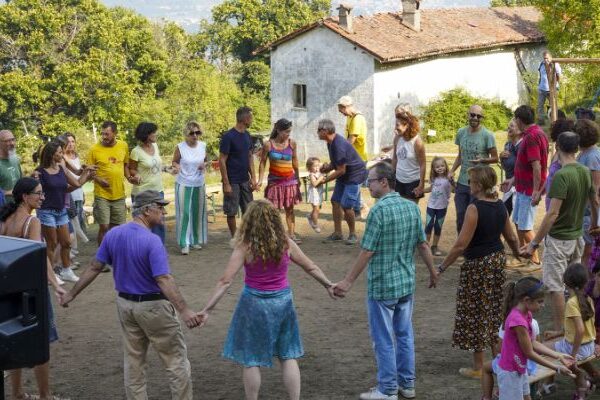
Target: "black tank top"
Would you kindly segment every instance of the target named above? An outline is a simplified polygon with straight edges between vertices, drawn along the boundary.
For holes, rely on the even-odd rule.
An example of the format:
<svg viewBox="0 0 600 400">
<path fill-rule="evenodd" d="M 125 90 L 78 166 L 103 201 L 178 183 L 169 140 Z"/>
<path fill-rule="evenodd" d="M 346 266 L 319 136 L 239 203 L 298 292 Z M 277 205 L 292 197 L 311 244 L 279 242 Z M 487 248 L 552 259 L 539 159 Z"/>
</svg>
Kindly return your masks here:
<svg viewBox="0 0 600 400">
<path fill-rule="evenodd" d="M 477 208 L 478 218 L 477 226 L 471 241 L 464 252 L 464 257 L 467 259 L 481 258 L 490 254 L 501 250 L 504 248 L 501 237 L 508 215 L 505 205 L 500 199 L 495 202 L 480 200 L 476 200 L 472 203 Z"/>
</svg>

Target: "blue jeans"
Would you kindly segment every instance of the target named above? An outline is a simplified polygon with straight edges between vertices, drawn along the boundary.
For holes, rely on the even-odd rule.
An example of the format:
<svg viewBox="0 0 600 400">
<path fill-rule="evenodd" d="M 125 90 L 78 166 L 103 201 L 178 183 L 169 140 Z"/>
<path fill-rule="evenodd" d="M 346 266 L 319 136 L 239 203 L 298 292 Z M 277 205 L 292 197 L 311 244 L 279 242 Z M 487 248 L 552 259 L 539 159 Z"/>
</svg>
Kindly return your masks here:
<svg viewBox="0 0 600 400">
<path fill-rule="evenodd" d="M 164 245 L 165 241 L 166 235 L 166 229 L 164 224 L 165 222 L 164 215 L 162 218 L 162 223 L 154 226 L 150 229 L 152 233 L 158 235 L 161 240 L 161 241 Z M 131 195 L 132 204 L 134 203 L 135 199 L 135 195 Z M 159 192 L 162 198 L 164 199 L 164 192 L 162 191 L 160 192 Z"/>
<path fill-rule="evenodd" d="M 385 300 L 377 300 L 367 299 L 367 304 L 370 334 L 372 339 L 378 370 L 377 374 L 378 390 L 382 393 L 389 395 L 396 395 L 399 388 L 414 388 L 415 378 L 415 362 L 414 337 L 412 323 L 413 301 L 413 294 L 401 298 Z"/>
<path fill-rule="evenodd" d="M 460 233 L 464 220 L 466 212 L 467 206 L 474 200 L 470 193 L 470 187 L 466 185 L 460 184 L 457 183 L 455 191 L 454 199 L 456 211 L 456 218 L 457 232 Z"/>
</svg>

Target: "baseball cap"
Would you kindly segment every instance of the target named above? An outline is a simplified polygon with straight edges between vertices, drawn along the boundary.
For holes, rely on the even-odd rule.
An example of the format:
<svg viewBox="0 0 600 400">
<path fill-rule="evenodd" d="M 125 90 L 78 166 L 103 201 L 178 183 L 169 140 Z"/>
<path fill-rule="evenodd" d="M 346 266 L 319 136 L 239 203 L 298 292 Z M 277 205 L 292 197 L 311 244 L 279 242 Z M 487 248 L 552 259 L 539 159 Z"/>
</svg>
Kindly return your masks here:
<svg viewBox="0 0 600 400">
<path fill-rule="evenodd" d="M 133 206 L 135 208 L 137 208 L 152 204 L 165 205 L 169 204 L 169 201 L 165 200 L 158 191 L 152 190 L 148 190 L 141 192 L 135 196 Z"/>
<path fill-rule="evenodd" d="M 342 96 L 338 101 L 338 105 L 344 106 L 344 107 L 353 105 L 353 101 L 351 97 L 349 96 Z"/>
</svg>

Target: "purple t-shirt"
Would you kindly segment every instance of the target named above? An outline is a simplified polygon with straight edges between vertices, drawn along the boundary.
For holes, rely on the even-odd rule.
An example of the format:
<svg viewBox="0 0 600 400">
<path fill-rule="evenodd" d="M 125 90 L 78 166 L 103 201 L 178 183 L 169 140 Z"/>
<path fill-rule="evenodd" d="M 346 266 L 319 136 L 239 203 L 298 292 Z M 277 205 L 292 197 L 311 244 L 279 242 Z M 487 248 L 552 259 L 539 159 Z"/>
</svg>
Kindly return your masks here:
<svg viewBox="0 0 600 400">
<path fill-rule="evenodd" d="M 345 184 L 361 184 L 365 181 L 367 174 L 365 163 L 350 143 L 340 135 L 336 135 L 332 143 L 327 145 L 331 163 L 334 168 L 340 165 L 346 165 L 346 173 L 336 179 L 338 181 Z"/>
<path fill-rule="evenodd" d="M 145 294 L 160 293 L 161 290 L 154 278 L 163 275 L 170 274 L 167 252 L 158 236 L 135 222 L 131 222 L 116 227 L 108 231 L 101 244 L 95 258 L 100 262 L 112 265 L 115 284 L 115 289 L 119 292 L 131 294 Z"/>
<path fill-rule="evenodd" d="M 596 297 L 593 296 L 593 289 L 595 285 L 595 281 L 595 277 L 591 279 L 590 280 L 586 289 L 586 295 L 587 295 L 593 300 L 595 312 L 595 322 L 596 328 L 600 328 L 600 296 Z"/>
<path fill-rule="evenodd" d="M 511 372 L 517 372 L 523 375 L 527 369 L 527 359 L 519 344 L 517 334 L 512 328 L 519 326 L 525 327 L 532 341 L 536 339 L 532 327 L 532 314 L 528 311 L 525 315 L 515 306 L 507 317 L 504 323 L 504 337 L 502 343 L 499 365 L 504 371 Z"/>
</svg>

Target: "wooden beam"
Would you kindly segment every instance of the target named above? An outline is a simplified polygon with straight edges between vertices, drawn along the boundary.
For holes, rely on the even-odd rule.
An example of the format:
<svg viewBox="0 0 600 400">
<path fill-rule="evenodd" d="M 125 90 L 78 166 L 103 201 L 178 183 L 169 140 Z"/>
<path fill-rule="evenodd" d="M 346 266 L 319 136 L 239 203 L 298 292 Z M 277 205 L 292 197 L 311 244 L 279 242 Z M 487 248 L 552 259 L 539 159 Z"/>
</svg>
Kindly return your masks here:
<svg viewBox="0 0 600 400">
<path fill-rule="evenodd" d="M 549 90 L 550 95 L 549 97 L 549 101 L 551 108 L 551 122 L 555 122 L 557 119 L 557 104 L 556 71 L 556 65 L 553 61 L 550 65 L 545 64 L 547 73 L 548 74 Z"/>
<path fill-rule="evenodd" d="M 561 63 L 575 63 L 580 64 L 587 63 L 596 64 L 600 64 L 600 58 L 552 58 L 552 63 L 558 62 Z"/>
</svg>

